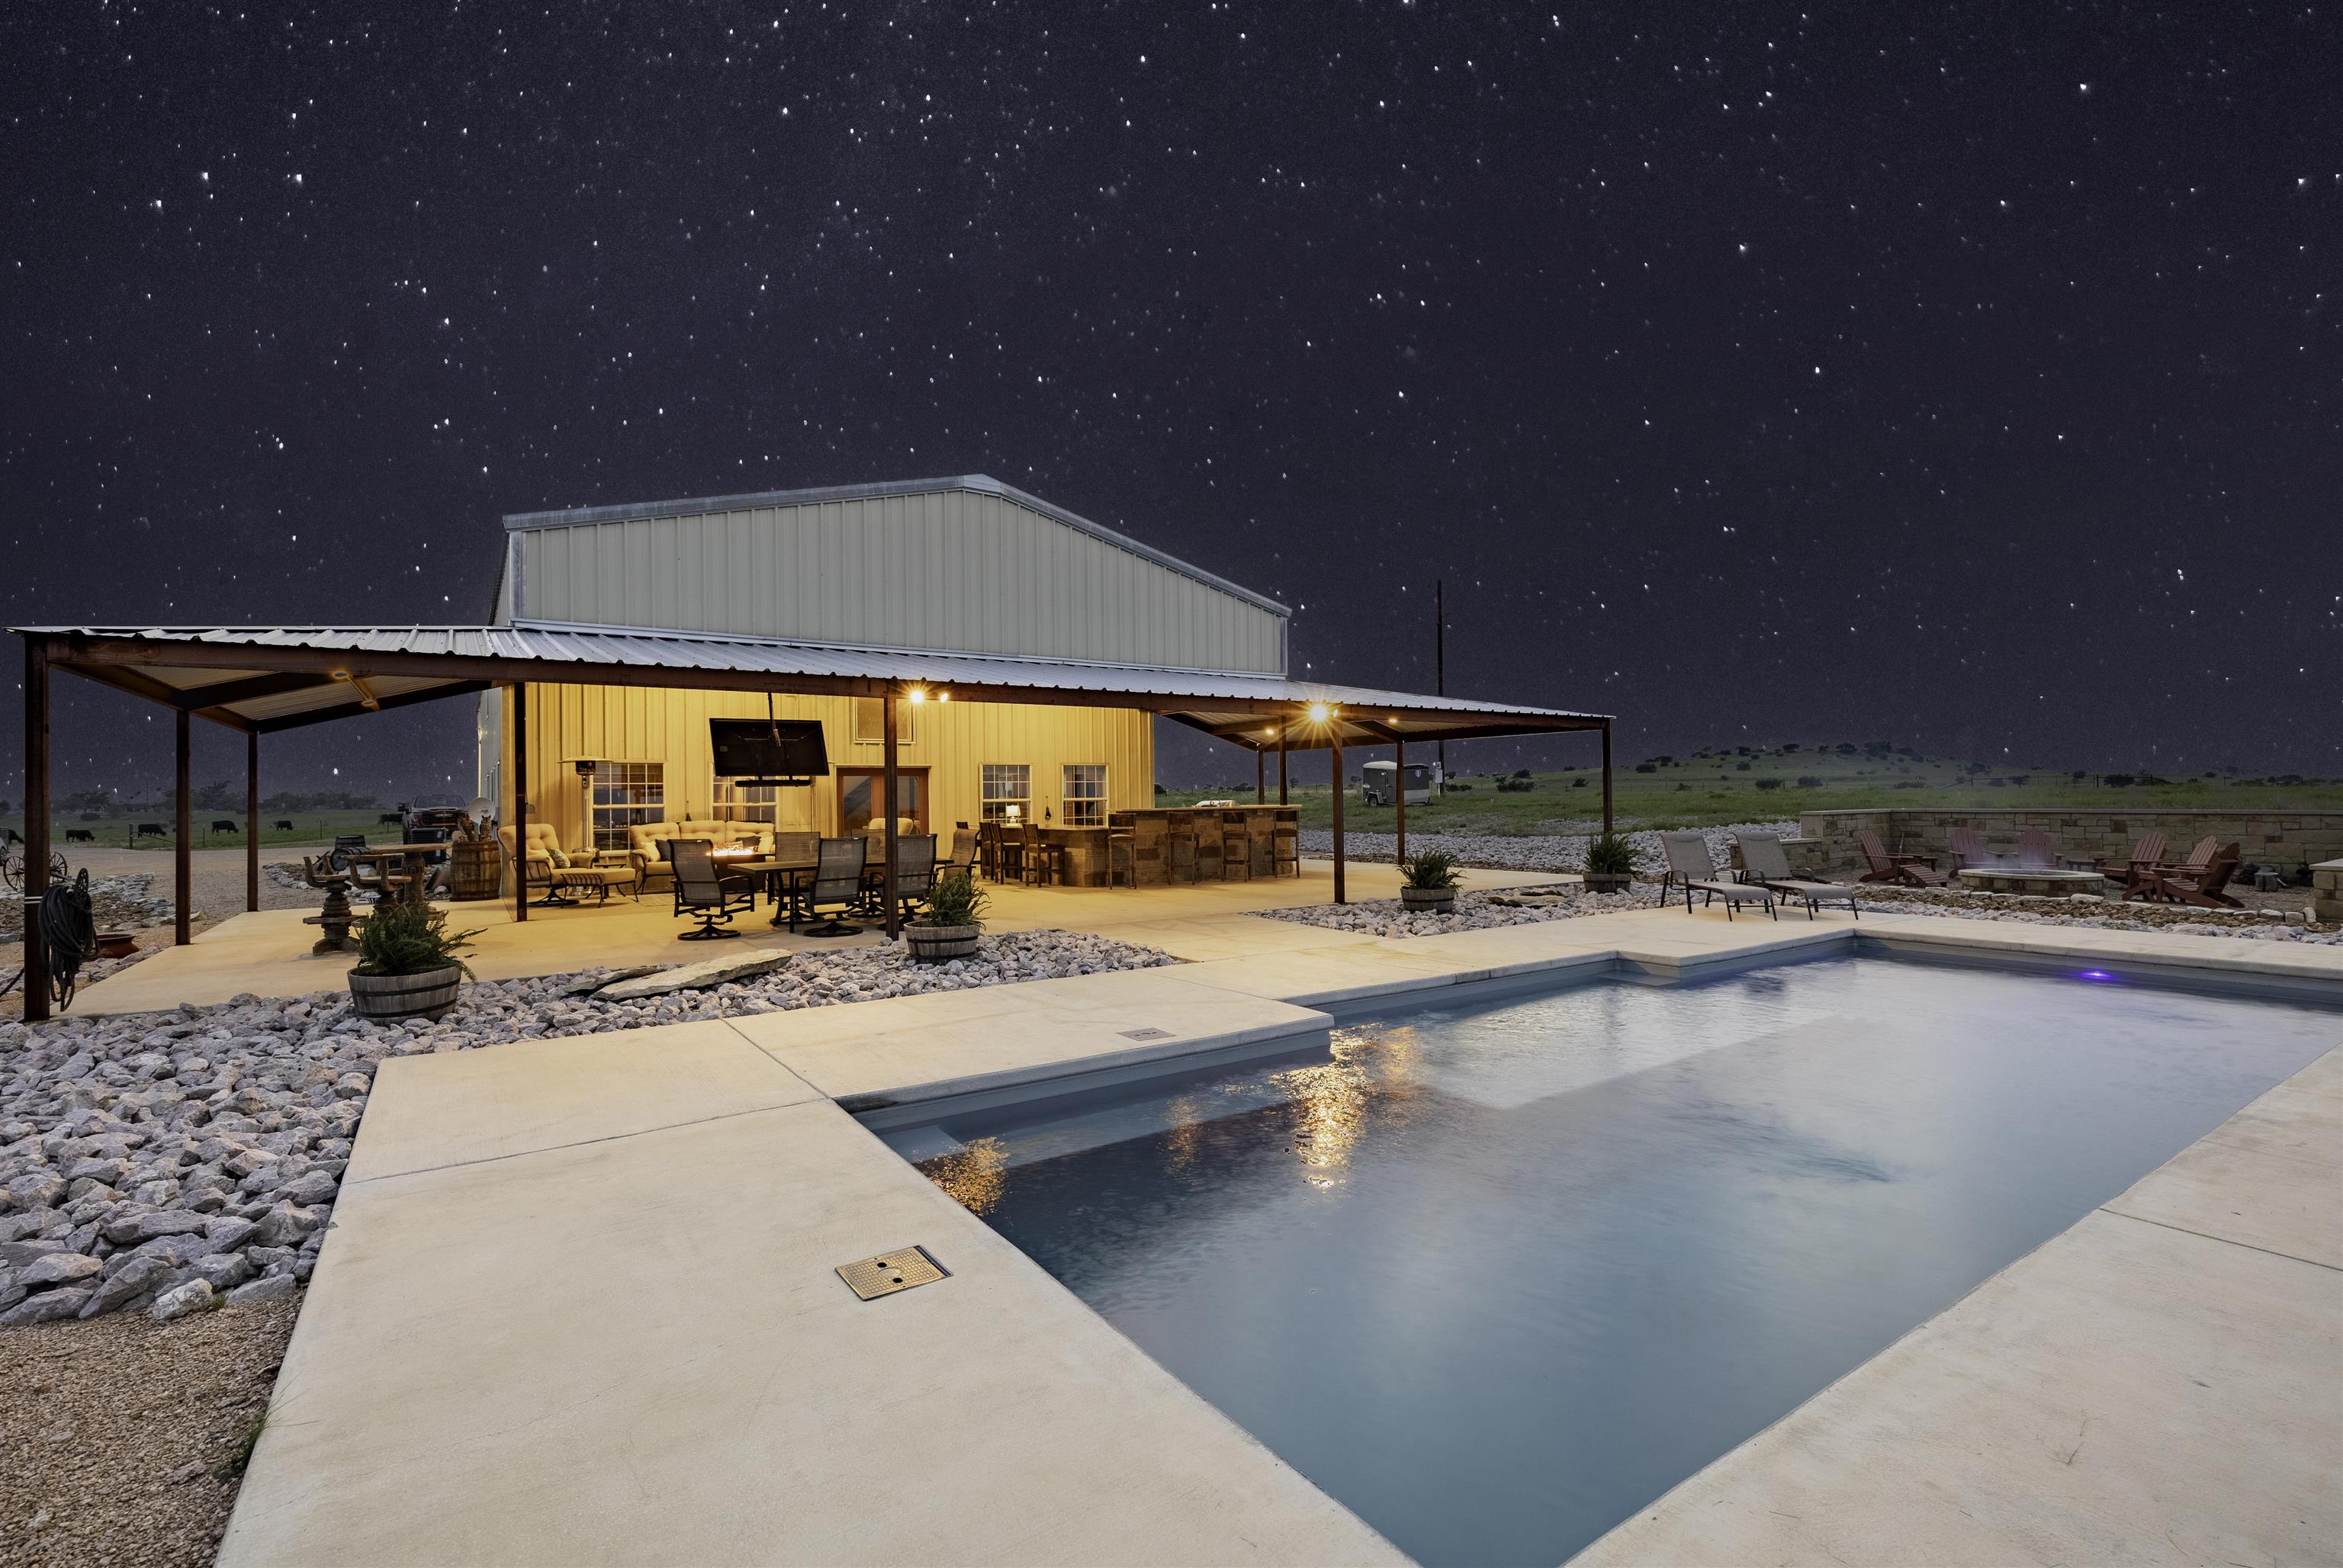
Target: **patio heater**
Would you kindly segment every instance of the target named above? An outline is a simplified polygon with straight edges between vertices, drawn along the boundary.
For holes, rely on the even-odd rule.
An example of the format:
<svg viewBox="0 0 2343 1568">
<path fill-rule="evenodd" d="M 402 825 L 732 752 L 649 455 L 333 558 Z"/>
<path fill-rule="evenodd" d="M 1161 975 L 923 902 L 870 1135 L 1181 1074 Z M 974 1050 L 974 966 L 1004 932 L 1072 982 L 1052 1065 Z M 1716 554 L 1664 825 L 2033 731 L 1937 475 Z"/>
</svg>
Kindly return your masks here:
<svg viewBox="0 0 2343 1568">
<path fill-rule="evenodd" d="M 568 759 L 575 769 L 579 782 L 581 797 L 581 842 L 584 852 L 590 857 L 596 849 L 591 810 L 591 793 L 592 780 L 599 764 L 599 759 L 578 757 Z"/>
</svg>

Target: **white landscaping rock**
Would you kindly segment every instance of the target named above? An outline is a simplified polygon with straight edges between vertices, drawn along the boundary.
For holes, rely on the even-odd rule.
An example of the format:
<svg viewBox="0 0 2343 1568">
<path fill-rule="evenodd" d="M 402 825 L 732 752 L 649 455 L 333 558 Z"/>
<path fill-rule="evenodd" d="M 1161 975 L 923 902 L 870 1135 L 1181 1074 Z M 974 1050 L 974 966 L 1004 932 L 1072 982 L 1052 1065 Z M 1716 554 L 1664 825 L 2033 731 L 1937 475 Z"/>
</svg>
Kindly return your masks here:
<svg viewBox="0 0 2343 1568">
<path fill-rule="evenodd" d="M 208 1310 L 216 1304 L 213 1284 L 205 1279 L 197 1278 L 166 1291 L 156 1298 L 151 1309 L 151 1315 L 158 1322 L 167 1322 Z"/>
</svg>

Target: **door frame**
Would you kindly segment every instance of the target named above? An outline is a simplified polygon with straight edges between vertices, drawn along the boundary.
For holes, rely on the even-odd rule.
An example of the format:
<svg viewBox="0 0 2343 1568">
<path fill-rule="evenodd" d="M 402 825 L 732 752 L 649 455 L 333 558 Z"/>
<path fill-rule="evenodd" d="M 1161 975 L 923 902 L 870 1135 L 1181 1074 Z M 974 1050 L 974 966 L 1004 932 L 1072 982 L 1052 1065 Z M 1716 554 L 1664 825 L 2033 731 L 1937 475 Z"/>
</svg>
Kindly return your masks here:
<svg viewBox="0 0 2343 1568">
<path fill-rule="evenodd" d="M 842 835 L 861 830 L 846 825 L 845 797 L 851 780 L 860 777 L 871 779 L 871 794 L 875 801 L 883 792 L 884 767 L 842 766 L 834 769 L 837 779 L 835 803 L 839 833 Z M 898 766 L 899 781 L 915 777 L 919 779 L 917 790 L 920 809 L 914 814 L 916 834 L 925 834 L 931 831 L 932 785 L 928 766 Z"/>
</svg>

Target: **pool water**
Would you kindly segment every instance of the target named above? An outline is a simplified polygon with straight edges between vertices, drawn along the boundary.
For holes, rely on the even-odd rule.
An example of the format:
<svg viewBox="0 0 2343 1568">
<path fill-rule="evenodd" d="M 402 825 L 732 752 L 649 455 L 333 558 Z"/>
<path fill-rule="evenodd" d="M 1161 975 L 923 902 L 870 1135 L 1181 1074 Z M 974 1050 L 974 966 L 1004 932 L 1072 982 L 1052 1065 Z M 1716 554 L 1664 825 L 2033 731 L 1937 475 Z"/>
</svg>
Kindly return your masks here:
<svg viewBox="0 0 2343 1568">
<path fill-rule="evenodd" d="M 2343 1018 L 2307 1006 L 1877 960 L 1835 959 L 1672 988 L 1611 980 L 1485 1005 L 1419 1008 L 1336 1030 L 1329 1051 L 886 1135 L 927 1172 L 1188 1384 L 1408 1553 L 1427 1563 L 1556 1563 L 2133 1182 L 2343 1038 Z"/>
</svg>

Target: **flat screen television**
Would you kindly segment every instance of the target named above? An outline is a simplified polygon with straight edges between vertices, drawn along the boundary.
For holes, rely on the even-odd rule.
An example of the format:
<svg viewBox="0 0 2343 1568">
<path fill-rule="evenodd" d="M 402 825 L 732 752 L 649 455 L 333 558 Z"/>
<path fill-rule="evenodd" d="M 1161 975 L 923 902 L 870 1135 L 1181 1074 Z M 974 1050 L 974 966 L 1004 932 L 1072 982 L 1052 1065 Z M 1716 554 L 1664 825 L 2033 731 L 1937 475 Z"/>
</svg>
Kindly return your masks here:
<svg viewBox="0 0 2343 1568">
<path fill-rule="evenodd" d="M 715 775 L 735 779 L 802 782 L 830 773 L 821 727 L 816 720 L 711 719 L 710 728 Z"/>
</svg>

